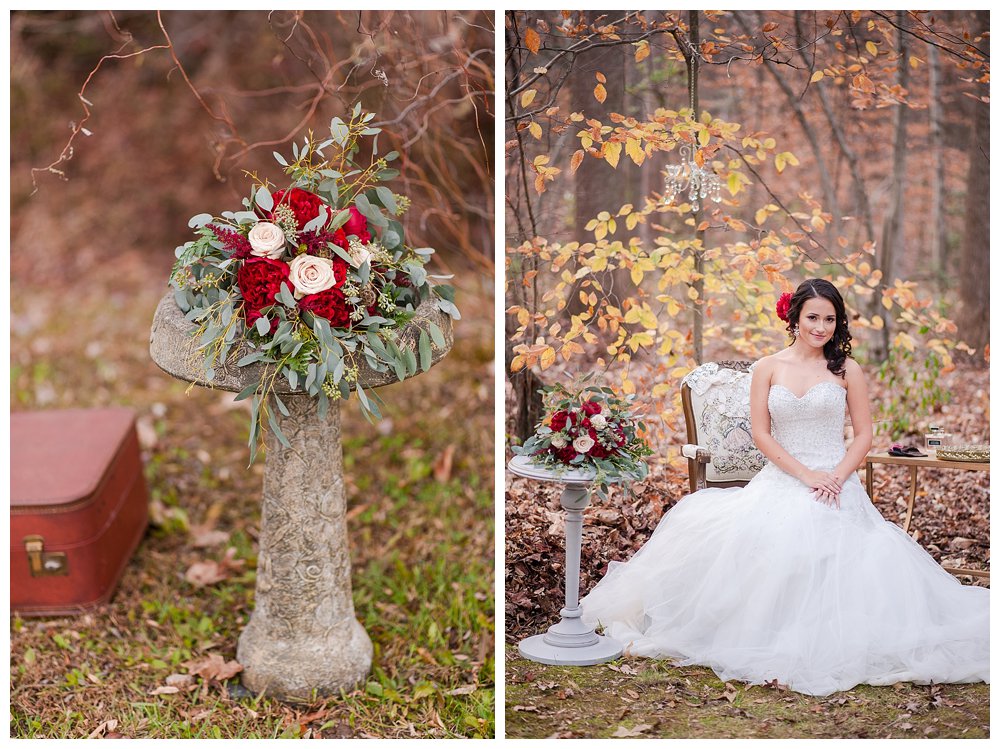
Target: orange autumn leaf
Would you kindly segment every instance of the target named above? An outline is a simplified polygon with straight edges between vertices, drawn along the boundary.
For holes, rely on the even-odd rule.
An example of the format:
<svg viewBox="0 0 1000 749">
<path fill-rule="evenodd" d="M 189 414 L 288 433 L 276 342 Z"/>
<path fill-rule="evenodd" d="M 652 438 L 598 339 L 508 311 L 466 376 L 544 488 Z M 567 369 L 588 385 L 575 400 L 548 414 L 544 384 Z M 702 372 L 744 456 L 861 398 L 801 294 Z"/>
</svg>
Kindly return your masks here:
<svg viewBox="0 0 1000 749">
<path fill-rule="evenodd" d="M 603 103 L 606 99 L 607 95 L 607 91 L 603 85 L 599 83 L 594 89 L 594 95 L 598 102 Z"/>
<path fill-rule="evenodd" d="M 528 28 L 525 33 L 525 43 L 530 52 L 534 54 L 537 54 L 540 48 L 541 40 L 539 34 L 534 29 Z"/>
</svg>

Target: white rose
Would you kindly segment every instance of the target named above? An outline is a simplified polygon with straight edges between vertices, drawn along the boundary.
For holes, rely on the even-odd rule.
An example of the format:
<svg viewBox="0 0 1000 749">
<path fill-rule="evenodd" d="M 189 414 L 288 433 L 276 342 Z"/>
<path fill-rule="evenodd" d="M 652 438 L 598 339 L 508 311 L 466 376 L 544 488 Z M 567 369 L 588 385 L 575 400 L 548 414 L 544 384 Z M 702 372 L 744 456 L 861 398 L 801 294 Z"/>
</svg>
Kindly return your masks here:
<svg viewBox="0 0 1000 749">
<path fill-rule="evenodd" d="M 595 443 L 586 433 L 577 437 L 572 443 L 576 452 L 583 454 L 588 452 L 593 447 Z"/>
<path fill-rule="evenodd" d="M 294 287 L 294 297 L 299 298 L 324 291 L 334 286 L 337 280 L 333 268 L 332 260 L 324 258 L 303 254 L 295 257 L 289 265 L 289 279 Z"/>
<path fill-rule="evenodd" d="M 566 437 L 561 433 L 557 433 L 553 435 L 550 443 L 554 448 L 560 449 L 566 446 L 567 442 Z"/>
<path fill-rule="evenodd" d="M 279 259 L 283 253 L 285 244 L 285 235 L 281 228 L 270 222 L 257 222 L 248 234 L 248 239 L 252 248 L 251 254 L 255 256 Z"/>
<path fill-rule="evenodd" d="M 607 421 L 604 415 L 600 414 L 595 415 L 590 417 L 590 424 L 596 429 L 604 429 L 607 425 Z"/>
</svg>

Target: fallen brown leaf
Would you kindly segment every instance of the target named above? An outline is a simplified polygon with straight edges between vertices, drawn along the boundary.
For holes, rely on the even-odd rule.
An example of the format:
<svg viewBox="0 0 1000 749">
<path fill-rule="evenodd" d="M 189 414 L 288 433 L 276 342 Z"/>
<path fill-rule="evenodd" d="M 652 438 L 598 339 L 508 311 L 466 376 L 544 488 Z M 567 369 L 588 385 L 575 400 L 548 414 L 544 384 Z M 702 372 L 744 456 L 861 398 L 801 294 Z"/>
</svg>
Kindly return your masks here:
<svg viewBox="0 0 1000 749">
<path fill-rule="evenodd" d="M 188 663 L 189 674 L 202 676 L 207 681 L 216 680 L 221 681 L 231 678 L 243 670 L 243 666 L 234 660 L 226 661 L 220 654 L 212 653 L 204 659 Z"/>
<path fill-rule="evenodd" d="M 446 483 L 450 479 L 452 471 L 453 459 L 455 448 L 455 444 L 449 444 L 435 459 L 433 466 L 433 473 L 435 480 L 441 483 Z"/>
<path fill-rule="evenodd" d="M 240 571 L 245 564 L 245 560 L 235 558 L 236 551 L 235 547 L 229 547 L 221 561 L 207 560 L 194 563 L 185 574 L 185 580 L 196 587 L 204 587 L 225 580 L 235 572 Z"/>
<path fill-rule="evenodd" d="M 612 735 L 613 738 L 629 738 L 639 736 L 653 728 L 652 724 L 640 724 L 630 729 L 620 725 L 617 730 Z"/>
</svg>

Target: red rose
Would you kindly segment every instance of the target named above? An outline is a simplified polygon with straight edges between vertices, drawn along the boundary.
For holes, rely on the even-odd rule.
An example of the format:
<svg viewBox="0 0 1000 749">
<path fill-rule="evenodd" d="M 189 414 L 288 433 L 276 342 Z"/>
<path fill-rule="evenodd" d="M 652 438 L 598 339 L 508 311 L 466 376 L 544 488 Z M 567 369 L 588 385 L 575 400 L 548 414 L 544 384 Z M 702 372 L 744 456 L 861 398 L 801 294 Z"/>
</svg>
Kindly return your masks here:
<svg viewBox="0 0 1000 749">
<path fill-rule="evenodd" d="M 560 410 L 553 414 L 550 424 L 553 431 L 562 431 L 565 427 L 568 420 L 570 424 L 575 424 L 575 415 L 562 410 Z"/>
<path fill-rule="evenodd" d="M 289 266 L 283 261 L 266 258 L 252 258 L 244 262 L 237 272 L 237 283 L 244 301 L 244 313 L 247 325 L 253 325 L 256 320 L 262 316 L 260 309 L 272 305 L 283 281 L 291 288 L 289 280 Z M 276 329 L 278 322 L 277 318 L 271 320 L 271 333 Z"/>
<path fill-rule="evenodd" d="M 300 309 L 309 311 L 316 315 L 327 319 L 333 327 L 345 328 L 350 326 L 350 311 L 343 293 L 337 286 L 316 294 L 306 295 L 299 300 Z M 335 259 L 335 272 L 339 280 L 342 284 L 342 278 L 338 272 Z"/>
<path fill-rule="evenodd" d="M 601 408 L 600 404 L 594 401 L 589 400 L 582 403 L 582 408 L 583 412 L 590 416 L 595 415 L 601 413 Z"/>
<path fill-rule="evenodd" d="M 326 206 L 318 196 L 308 191 L 296 188 L 289 190 L 278 190 L 273 195 L 275 207 L 281 204 L 288 205 L 292 210 L 296 218 L 298 229 L 301 230 L 306 224 L 317 216 L 321 210 L 326 211 Z M 273 218 L 273 210 L 270 218 Z"/>
<path fill-rule="evenodd" d="M 347 222 L 343 226 L 344 232 L 348 235 L 356 235 L 360 241 L 366 243 L 371 241 L 371 235 L 367 228 L 368 224 L 367 220 L 356 207 L 350 205 L 349 210 L 351 215 Z"/>
<path fill-rule="evenodd" d="M 551 448 L 560 461 L 568 464 L 577 455 L 576 451 L 571 444 L 561 448 Z"/>
<path fill-rule="evenodd" d="M 590 437 L 594 442 L 594 445 L 589 452 L 590 455 L 596 458 L 606 458 L 611 453 L 598 440 L 598 436 L 596 430 L 588 425 L 588 433 Z"/>
<path fill-rule="evenodd" d="M 780 320 L 787 322 L 788 320 L 788 312 L 792 295 L 788 292 L 784 292 L 778 299 L 776 305 L 776 313 Z"/>
</svg>

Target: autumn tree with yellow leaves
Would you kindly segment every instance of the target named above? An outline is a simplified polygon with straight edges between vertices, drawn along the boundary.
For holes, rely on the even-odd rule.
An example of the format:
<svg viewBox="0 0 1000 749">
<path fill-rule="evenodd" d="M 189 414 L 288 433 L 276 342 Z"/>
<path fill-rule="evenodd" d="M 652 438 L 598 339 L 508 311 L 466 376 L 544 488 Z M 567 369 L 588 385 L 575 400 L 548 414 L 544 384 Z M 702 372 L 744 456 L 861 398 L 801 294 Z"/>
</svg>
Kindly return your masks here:
<svg viewBox="0 0 1000 749">
<path fill-rule="evenodd" d="M 952 366 L 955 351 L 973 352 L 951 318 L 955 293 L 941 282 L 941 267 L 918 282 L 899 272 L 913 269 L 914 187 L 906 171 L 907 140 L 929 94 L 911 80 L 933 49 L 949 62 L 952 87 L 983 109 L 988 83 L 988 46 L 979 30 L 956 31 L 965 20 L 974 28 L 976 16 L 940 20 L 914 12 L 813 13 L 590 11 L 553 13 L 516 11 L 506 15 L 507 359 L 515 416 L 512 429 L 522 437 L 534 423 L 530 394 L 551 371 L 561 378 L 597 369 L 623 391 L 647 393 L 647 413 L 658 413 L 666 430 L 677 431 L 679 378 L 703 360 L 722 357 L 756 358 L 781 346 L 785 338 L 773 312 L 776 298 L 809 275 L 829 278 L 845 294 L 861 363 L 886 379 L 911 369 L 925 373 L 909 401 L 883 405 L 898 410 L 931 406 L 925 383 Z M 663 169 L 678 162 L 682 148 L 721 181 L 721 201 L 664 198 Z M 885 428 L 915 426 L 882 414 Z M 867 130 L 881 142 L 858 139 Z M 881 154 L 881 166 L 872 164 L 870 153 Z"/>
</svg>

